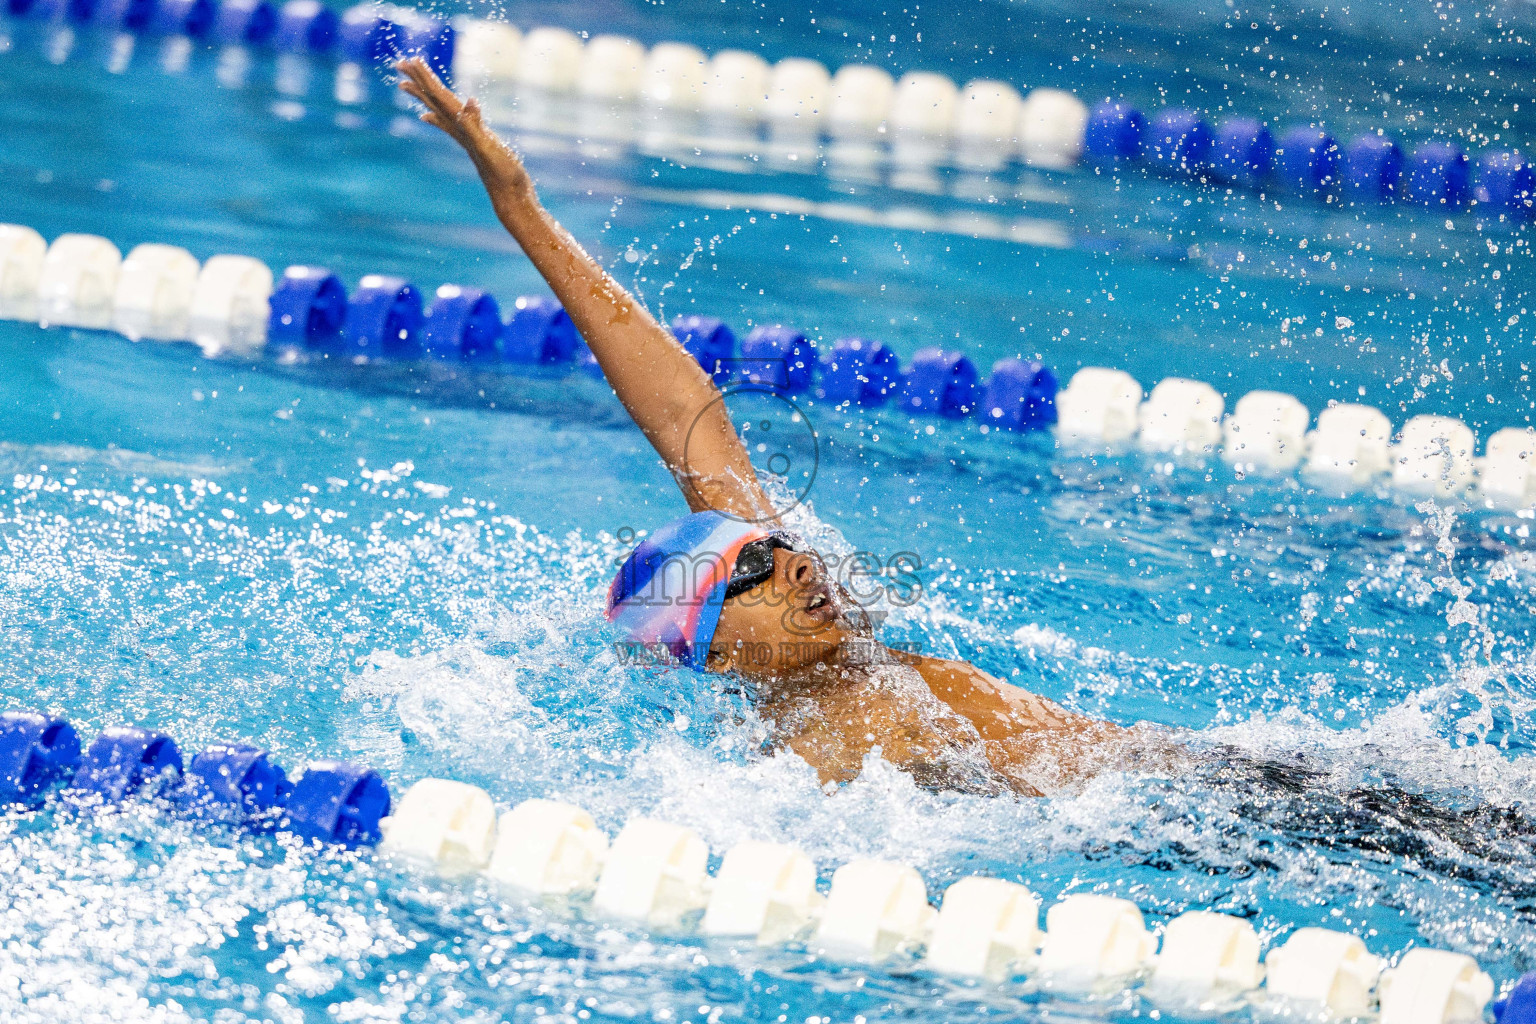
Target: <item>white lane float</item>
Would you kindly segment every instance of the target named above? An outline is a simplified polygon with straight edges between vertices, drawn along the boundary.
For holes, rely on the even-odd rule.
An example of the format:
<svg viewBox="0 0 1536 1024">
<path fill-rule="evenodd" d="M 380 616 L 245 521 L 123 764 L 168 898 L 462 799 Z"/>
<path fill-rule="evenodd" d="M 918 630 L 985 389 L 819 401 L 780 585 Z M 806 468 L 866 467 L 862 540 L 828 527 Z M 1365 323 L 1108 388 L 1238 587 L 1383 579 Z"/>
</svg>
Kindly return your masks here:
<svg viewBox="0 0 1536 1024">
<path fill-rule="evenodd" d="M 1025 886 L 993 878 L 974 877 L 959 880 L 947 888 L 927 945 L 926 964 L 934 970 L 951 975 L 984 978 L 998 983 L 1020 968 L 1028 969 L 1035 959 L 1042 937 L 1039 927 L 1040 899 Z"/>
<path fill-rule="evenodd" d="M 733 846 L 726 854 L 714 878 L 700 929 L 705 935 L 753 937 L 759 945 L 783 944 L 806 929 L 823 901 L 816 889 L 816 865 L 802 851 L 787 845 L 748 840 Z"/>
<path fill-rule="evenodd" d="M 451 22 L 455 31 L 453 65 L 454 75 L 467 83 L 512 81 L 517 78 L 522 52 L 523 35 L 519 29 L 505 22 L 459 16 Z"/>
<path fill-rule="evenodd" d="M 548 799 L 527 799 L 499 817 L 496 843 L 485 872 L 488 877 L 507 885 L 542 895 L 563 896 L 590 892 L 596 885 L 608 850 L 608 840 L 589 813 L 580 807 Z"/>
<path fill-rule="evenodd" d="M 1210 384 L 1185 378 L 1167 378 L 1156 385 L 1140 409 L 1139 422 L 1139 444 L 1148 450 L 1178 454 L 1202 454 L 1211 452 L 1221 440 L 1221 422 L 1225 404 L 1220 394 Z"/>
<path fill-rule="evenodd" d="M 1049 88 L 1038 88 L 1028 93 L 1021 106 L 1018 133 L 1020 155 L 1030 164 L 1055 168 L 1069 167 L 1077 163 L 1083 152 L 1088 116 L 1088 107 L 1071 92 Z"/>
<path fill-rule="evenodd" d="M 829 87 L 831 96 L 826 120 L 833 134 L 876 133 L 890 116 L 896 87 L 895 79 L 882 68 L 864 64 L 849 64 L 840 68 L 833 77 Z"/>
<path fill-rule="evenodd" d="M 664 42 L 653 47 L 648 56 L 645 68 L 643 95 L 651 103 L 676 110 L 700 109 L 708 79 L 707 70 L 710 62 L 707 56 L 696 47 L 684 43 Z"/>
<path fill-rule="evenodd" d="M 475 786 L 447 779 L 425 778 L 412 785 L 402 797 L 390 816 L 380 822 L 383 837 L 379 845 L 382 850 L 426 861 L 448 876 L 481 870 L 489 863 L 496 840 L 496 811 L 489 794 Z"/>
<path fill-rule="evenodd" d="M 1389 470 L 1391 464 L 1389 446 L 1392 429 L 1390 420 L 1379 410 L 1369 406 L 1350 403 L 1341 403 L 1330 406 L 1319 413 L 1315 427 L 1307 438 L 1306 471 L 1311 475 L 1355 486 L 1365 485 Z"/>
<path fill-rule="evenodd" d="M 706 893 L 708 848 L 694 830 L 647 818 L 630 819 L 613 841 L 595 891 L 592 905 L 600 913 L 644 922 L 656 928 L 675 928 L 689 914 L 706 906 Z"/>
<path fill-rule="evenodd" d="M 637 83 L 634 68 L 637 42 L 620 37 L 600 34 L 589 41 L 561 26 L 540 26 L 523 31 L 503 21 L 460 16 L 452 20 L 455 36 L 454 73 L 467 83 L 516 82 L 548 93 L 576 92 L 599 99 L 627 100 L 639 96 L 661 106 L 681 110 L 701 109 L 747 119 L 824 126 L 836 135 L 880 133 L 886 126 L 909 137 L 900 147 L 906 158 L 940 156 L 925 139 L 957 138 L 968 152 L 981 145 L 1003 153 L 1016 152 L 1031 163 L 1058 168 L 1077 162 L 1083 150 L 1088 110 L 1070 91 L 1038 88 L 1024 97 L 1008 82 L 978 78 L 960 88 L 946 75 L 922 72 L 905 73 L 897 82 L 887 70 L 868 64 L 848 64 L 832 75 L 817 61 L 791 56 L 770 67 L 758 54 L 728 49 L 709 56 L 687 43 L 661 42 L 647 53 Z"/>
<path fill-rule="evenodd" d="M 1305 406 L 1292 395 L 1259 389 L 1240 398 L 1224 425 L 1223 457 L 1232 464 L 1251 469 L 1275 471 L 1291 470 L 1299 465 L 1304 455 L 1310 415 Z"/>
<path fill-rule="evenodd" d="M 516 69 L 519 83 L 548 93 L 567 93 L 576 87 L 582 63 L 583 43 L 579 37 L 568 29 L 552 26 L 541 26 L 528 31 L 522 38 Z"/>
<path fill-rule="evenodd" d="M 189 338 L 211 356 L 229 352 L 248 355 L 260 349 L 265 342 L 274 282 L 272 271 L 263 263 L 249 257 L 234 255 L 216 255 L 207 260 L 199 273 L 189 315 Z"/>
<path fill-rule="evenodd" d="M 34 229 L 22 225 L 0 224 L 0 319 L 34 321 L 38 319 L 38 290 L 42 268 L 48 249 L 47 241 Z"/>
<path fill-rule="evenodd" d="M 1528 427 L 1511 427 L 1499 430 L 1489 437 L 1479 473 L 1479 491 L 1487 503 L 1495 507 L 1529 509 L 1536 501 L 1536 429 Z"/>
<path fill-rule="evenodd" d="M 144 243 L 133 248 L 121 264 L 113 305 L 113 328 L 131 340 L 145 339 L 167 341 L 186 340 L 189 335 L 189 320 L 201 267 L 193 255 L 183 248 L 155 243 Z"/>
<path fill-rule="evenodd" d="M 1252 925 L 1238 917 L 1207 911 L 1191 911 L 1180 915 L 1168 923 L 1162 937 L 1162 946 L 1147 986 L 1148 995 L 1156 1002 L 1197 1008 L 1215 1005 L 1234 996 L 1258 988 L 1263 977 L 1263 968 L 1260 962 L 1260 940 Z"/>
<path fill-rule="evenodd" d="M 1107 985 L 1124 983 L 1147 967 L 1157 949 L 1157 938 L 1147 931 L 1140 909 L 1134 903 L 1117 897 L 1095 894 L 1078 894 L 1067 897 L 1050 908 L 1038 966 L 1042 978 L 1052 988 L 1074 991 L 1095 991 Z"/>
<path fill-rule="evenodd" d="M 1448 496 L 1465 490 L 1475 477 L 1474 449 L 1475 438 L 1470 428 L 1455 418 L 1433 415 L 1418 415 L 1404 423 L 1398 442 L 1392 448 L 1392 479 L 1395 486 L 1407 492 Z"/>
<path fill-rule="evenodd" d="M 43 326 L 68 326 L 102 329 L 110 327 L 122 257 L 116 246 L 105 238 L 88 234 L 69 233 L 57 237 L 48 248 L 39 271 L 37 317 Z"/>
<path fill-rule="evenodd" d="M 774 64 L 769 81 L 765 111 L 769 118 L 782 122 L 794 122 L 809 130 L 814 130 L 821 122 L 829 105 L 831 90 L 831 76 L 825 67 L 817 61 L 800 58 L 789 58 Z"/>
<path fill-rule="evenodd" d="M 1012 151 L 1016 146 L 1023 101 L 1016 89 L 1006 82 L 988 79 L 978 79 L 967 83 L 959 93 L 955 108 L 953 130 L 956 136 L 965 141 L 985 144 Z"/>
<path fill-rule="evenodd" d="M 1368 952 L 1362 940 L 1353 935 L 1321 928 L 1310 927 L 1297 929 L 1280 948 L 1271 950 L 1266 959 L 1266 990 L 1271 1002 L 1280 1001 L 1276 1009 L 1312 1013 L 1320 1012 L 1335 1017 L 1361 1017 L 1371 1009 L 1372 995 L 1384 964 L 1383 960 Z"/>
<path fill-rule="evenodd" d="M 575 89 L 580 95 L 591 98 L 625 102 L 634 100 L 643 92 L 648 55 L 645 47 L 636 40 L 625 36 L 604 34 L 596 36 L 588 41 L 582 53 L 582 63 Z"/>
<path fill-rule="evenodd" d="M 1138 414 L 1143 395 L 1141 385 L 1125 371 L 1099 367 L 1085 367 L 1074 374 L 1067 387 L 1056 395 L 1057 435 L 1066 443 L 1121 443 L 1135 435 L 1139 423 Z"/>
<path fill-rule="evenodd" d="M 746 120 L 757 118 L 765 108 L 772 70 L 766 61 L 756 54 L 739 50 L 723 50 L 710 59 L 705 74 L 706 84 L 703 93 L 703 108 L 710 113 L 723 114 Z"/>
<path fill-rule="evenodd" d="M 892 130 L 922 136 L 948 136 L 953 129 L 959 90 L 948 77 L 932 73 L 914 72 L 905 75 L 897 82 L 893 93 L 888 121 Z"/>
<path fill-rule="evenodd" d="M 1380 1024 L 1451 1024 L 1455 1022 L 1482 1021 L 1484 1009 L 1493 996 L 1494 986 L 1491 979 L 1470 956 L 1438 949 L 1416 948 L 1405 953 L 1397 966 L 1382 973 L 1379 985 Z"/>
<path fill-rule="evenodd" d="M 833 876 L 831 887 L 815 936 L 815 943 L 830 957 L 878 961 L 922 941 L 936 913 L 928 903 L 922 877 L 910 866 L 885 861 L 857 860 L 839 867 Z"/>
</svg>

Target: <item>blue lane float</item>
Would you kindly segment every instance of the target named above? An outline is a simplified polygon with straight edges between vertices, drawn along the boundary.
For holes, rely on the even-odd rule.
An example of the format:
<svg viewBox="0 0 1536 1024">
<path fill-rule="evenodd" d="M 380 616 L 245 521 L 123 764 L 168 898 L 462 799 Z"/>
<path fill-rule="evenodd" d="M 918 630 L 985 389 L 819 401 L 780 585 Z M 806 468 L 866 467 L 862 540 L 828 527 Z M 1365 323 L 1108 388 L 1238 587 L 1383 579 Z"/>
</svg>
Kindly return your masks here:
<svg viewBox="0 0 1536 1024">
<path fill-rule="evenodd" d="M 1408 154 L 1381 133 L 1361 135 L 1343 147 L 1327 132 L 1315 126 L 1294 126 L 1275 138 L 1256 118 L 1236 117 L 1225 120 L 1213 132 L 1195 111 L 1172 107 L 1155 114 L 1149 123 L 1137 108 L 1110 98 L 1091 109 L 1083 138 L 1085 153 L 1101 160 L 1142 159 L 1153 166 L 1197 178 L 1210 171 L 1217 180 L 1259 189 L 1272 181 L 1302 195 L 1322 196 L 1340 185 L 1345 201 L 1383 201 L 1406 198 L 1427 206 L 1458 206 L 1474 201 L 1501 215 L 1523 220 L 1536 213 L 1536 181 L 1531 181 L 1524 158 L 1516 151 L 1490 150 L 1473 162 L 1458 145 L 1441 141 L 1430 142 Z"/>
<path fill-rule="evenodd" d="M 677 317 L 671 322 L 671 332 L 683 346 L 719 384 L 728 381 L 731 375 L 737 346 L 735 335 L 720 318 L 690 314 Z"/>
<path fill-rule="evenodd" d="M 1134 107 L 1112 100 L 1106 100 L 1095 106 L 1090 112 L 1084 135 L 1084 148 L 1092 156 L 1109 159 L 1133 159 L 1141 155 L 1146 124 L 1145 115 Z"/>
<path fill-rule="evenodd" d="M 499 343 L 503 330 L 499 307 L 494 297 L 481 290 L 453 285 L 442 285 L 437 291 L 431 307 L 426 313 L 422 333 L 423 344 L 428 354 L 437 359 L 472 361 L 489 361 L 500 359 Z"/>
<path fill-rule="evenodd" d="M 575 327 L 562 305 L 552 298 L 540 296 L 524 296 L 515 301 L 512 314 L 502 333 L 501 348 L 504 359 L 513 363 L 550 365 L 571 362 L 581 347 Z"/>
<path fill-rule="evenodd" d="M 1536 1024 L 1536 971 L 1525 973 L 1508 993 L 1492 1004 L 1492 1011 L 1496 1024 Z"/>
<path fill-rule="evenodd" d="M 306 266 L 290 266 L 276 283 L 270 302 L 268 333 L 269 344 L 302 348 L 324 348 L 338 341 L 347 316 L 348 302 L 346 290 L 340 278 L 325 268 Z"/>
<path fill-rule="evenodd" d="M 335 45 L 339 19 L 335 12 L 318 0 L 288 0 L 281 9 L 270 45 L 279 52 L 316 55 L 326 53 Z"/>
<path fill-rule="evenodd" d="M 228 45 L 263 45 L 271 39 L 277 26 L 277 15 L 268 0 L 220 0 L 209 37 L 213 42 Z"/>
<path fill-rule="evenodd" d="M 1297 127 L 1286 132 L 1279 141 L 1276 153 L 1279 175 L 1288 187 L 1306 193 L 1321 191 L 1333 182 L 1337 173 L 1338 147 L 1331 135 L 1315 128 Z"/>
<path fill-rule="evenodd" d="M 390 812 L 390 794 L 381 777 L 371 769 L 345 762 L 327 761 L 313 763 L 295 784 L 289 797 L 283 828 L 306 839 L 350 846 L 377 844 L 380 837 L 379 821 Z"/>
<path fill-rule="evenodd" d="M 142 32 L 151 24 L 158 7 L 157 0 L 100 0 L 92 16 L 93 23 L 108 30 L 135 32 Z"/>
<path fill-rule="evenodd" d="M 1524 215 L 1530 212 L 1536 192 L 1536 174 L 1519 150 L 1487 151 L 1479 157 L 1475 197 L 1478 203 L 1502 214 Z"/>
<path fill-rule="evenodd" d="M 268 344 L 279 352 L 330 351 L 337 336 L 346 336 L 351 349 L 370 358 L 427 356 L 446 361 L 539 366 L 571 365 L 599 379 L 603 373 L 560 303 L 547 295 L 517 298 L 510 317 L 503 325 L 495 298 L 477 289 L 448 284 L 439 288 L 431 308 L 422 315 L 419 294 L 403 279 L 369 274 L 348 300 L 343 283 L 324 267 L 292 266 L 275 282 L 268 331 Z M 787 394 L 807 393 L 835 404 L 878 405 L 899 394 L 899 408 L 909 413 L 959 419 L 978 411 L 989 384 L 963 356 L 931 347 L 916 354 L 912 374 L 903 375 L 898 356 L 881 343 L 863 338 L 841 338 L 822 356 L 804 333 L 784 325 L 757 326 L 740 344 L 724 320 L 700 315 L 676 317 L 669 330 L 718 383 L 741 382 Z M 1000 427 L 1040 430 L 1054 421 L 1055 377 L 1047 371 L 1023 370 L 1006 360 L 998 364 L 1006 377 L 997 381 L 998 402 Z"/>
<path fill-rule="evenodd" d="M 402 278 L 383 275 L 367 275 L 362 278 L 348 301 L 343 333 L 347 345 L 360 355 L 375 358 L 411 358 L 419 352 L 419 335 L 424 319 L 421 294 L 414 285 Z"/>
<path fill-rule="evenodd" d="M 974 364 L 962 354 L 933 347 L 925 347 L 914 353 L 908 370 L 902 378 L 899 409 L 912 415 L 935 415 L 947 418 L 962 418 L 974 410 L 979 379 Z"/>
<path fill-rule="evenodd" d="M 897 355 L 881 342 L 857 337 L 836 340 L 831 351 L 821 358 L 818 365 L 817 384 L 814 393 L 816 397 L 837 404 L 848 403 L 869 406 L 880 406 L 895 391 L 900 379 L 900 364 Z"/>
<path fill-rule="evenodd" d="M 0 805 L 30 802 L 51 785 L 72 778 L 80 765 L 81 753 L 79 737 L 72 725 L 63 719 L 31 712 L 12 711 L 0 715 Z"/>
<path fill-rule="evenodd" d="M 13 0 L 12 13 L 45 22 L 59 22 L 67 16 L 70 6 L 70 0 Z"/>
<path fill-rule="evenodd" d="M 1170 108 L 1159 112 L 1155 117 L 1143 143 L 1148 160 L 1169 170 L 1192 174 L 1199 174 L 1208 163 L 1212 147 L 1211 130 L 1194 111 L 1180 108 Z"/>
<path fill-rule="evenodd" d="M 204 40 L 209 36 L 218 13 L 216 0 L 160 0 L 146 29 L 151 34 L 168 36 L 184 35 L 195 40 Z"/>
<path fill-rule="evenodd" d="M 741 343 L 741 358 L 738 375 L 744 382 L 762 386 L 784 394 L 799 394 L 810 388 L 816 357 L 815 349 L 803 333 L 788 327 L 775 325 L 755 327 Z"/>
<path fill-rule="evenodd" d="M 1057 421 L 1055 398 L 1059 386 L 1055 374 L 1040 361 L 1011 358 L 995 362 L 979 403 L 978 415 L 982 422 L 997 428 L 1016 430 L 1047 429 Z"/>
<path fill-rule="evenodd" d="M 1270 174 L 1273 164 L 1274 143 L 1271 134 L 1263 124 L 1252 118 L 1235 117 L 1224 120 L 1216 130 L 1211 146 L 1211 162 L 1214 172 L 1224 180 L 1251 186 L 1256 185 Z"/>
<path fill-rule="evenodd" d="M 1368 201 L 1384 201 L 1395 196 L 1398 190 L 1403 168 L 1403 154 L 1394 141 L 1381 136 L 1365 135 L 1357 138 L 1346 146 L 1342 157 L 1341 177 L 1346 193 L 1355 198 Z"/>
<path fill-rule="evenodd" d="M 74 790 L 95 795 L 107 801 L 119 801 L 158 780 L 179 781 L 182 771 L 182 757 L 176 742 L 164 733 L 135 727 L 118 726 L 106 729 L 93 740 L 87 749 L 72 784 Z"/>
<path fill-rule="evenodd" d="M 213 810 L 226 820 L 231 815 L 253 827 L 291 832 L 306 839 L 349 846 L 372 845 L 380 840 L 380 820 L 389 813 L 392 798 L 382 776 L 368 767 L 342 761 L 314 761 L 294 783 L 265 749 L 241 742 L 216 743 L 197 753 L 183 775 L 182 753 L 174 740 L 163 732 L 127 726 L 110 727 L 97 736 L 82 755 L 78 733 L 67 720 L 30 711 L 0 713 L 0 807 L 37 805 L 48 788 L 64 783 L 77 810 L 92 806 L 82 796 L 113 804 L 159 784 L 166 808 L 200 817 Z"/>
<path fill-rule="evenodd" d="M 383 14 L 381 6 L 373 4 L 360 4 L 346 10 L 340 18 L 337 37 L 339 50 L 344 60 L 360 65 L 376 65 L 390 60 L 398 52 L 403 35 L 398 25 Z"/>
<path fill-rule="evenodd" d="M 442 77 L 448 79 L 451 75 L 455 44 L 454 29 L 446 22 L 437 18 L 417 13 L 403 20 L 399 27 L 399 56 L 420 56 Z"/>
<path fill-rule="evenodd" d="M 1408 197 L 1421 204 L 1431 206 L 1457 206 L 1466 200 L 1470 190 L 1470 173 L 1468 157 L 1460 148 L 1452 144 L 1435 142 L 1418 147 L 1408 160 L 1407 185 Z"/>
<path fill-rule="evenodd" d="M 211 746 L 195 755 L 188 770 L 189 796 L 194 805 L 212 806 L 250 817 L 269 815 L 286 804 L 293 788 L 283 769 L 273 762 L 267 750 L 243 743 L 224 743 Z"/>
</svg>

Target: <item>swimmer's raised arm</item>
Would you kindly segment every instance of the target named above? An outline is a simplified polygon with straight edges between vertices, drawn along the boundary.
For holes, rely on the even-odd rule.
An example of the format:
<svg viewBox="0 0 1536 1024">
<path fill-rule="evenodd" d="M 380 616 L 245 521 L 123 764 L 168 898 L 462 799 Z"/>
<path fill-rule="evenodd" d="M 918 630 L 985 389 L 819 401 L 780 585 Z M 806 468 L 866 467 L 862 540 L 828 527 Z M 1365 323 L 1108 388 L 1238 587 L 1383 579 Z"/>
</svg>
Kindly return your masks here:
<svg viewBox="0 0 1536 1024">
<path fill-rule="evenodd" d="M 478 171 L 497 216 L 547 282 L 589 346 L 621 402 L 673 474 L 692 511 L 711 509 L 762 522 L 775 516 L 713 381 L 675 338 L 583 249 L 540 203 L 531 178 L 518 155 L 484 124 L 476 99 L 460 100 L 419 57 L 399 62 L 400 88 L 427 107 L 422 120 L 442 130 L 462 146 Z"/>
</svg>

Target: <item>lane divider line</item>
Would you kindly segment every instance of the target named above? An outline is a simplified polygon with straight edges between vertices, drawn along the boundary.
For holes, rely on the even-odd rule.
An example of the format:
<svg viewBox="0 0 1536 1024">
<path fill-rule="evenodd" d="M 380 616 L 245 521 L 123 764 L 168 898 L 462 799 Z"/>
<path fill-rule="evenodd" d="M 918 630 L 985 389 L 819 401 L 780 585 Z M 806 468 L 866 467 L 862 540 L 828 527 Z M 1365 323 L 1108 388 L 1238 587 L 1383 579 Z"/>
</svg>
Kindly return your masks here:
<svg viewBox="0 0 1536 1024">
<path fill-rule="evenodd" d="M 769 390 L 839 407 L 889 408 L 913 418 L 974 422 L 981 433 L 1053 430 L 1063 454 L 1102 454 L 1131 449 L 1191 461 L 1218 455 L 1241 475 L 1300 473 L 1321 487 L 1348 491 L 1386 483 L 1408 497 L 1469 495 L 1488 508 L 1536 518 L 1536 428 L 1509 426 L 1490 435 L 1480 456 L 1472 429 L 1452 417 L 1416 414 L 1396 430 L 1382 411 L 1359 403 L 1333 403 L 1312 418 L 1304 403 L 1282 391 L 1260 390 L 1241 396 L 1228 415 L 1225 397 L 1208 383 L 1181 377 L 1164 378 L 1147 393 L 1128 372 L 1104 367 L 1082 367 L 1058 393 L 1056 373 L 1039 361 L 1014 358 L 997 361 L 986 379 L 962 353 L 924 346 L 904 368 L 898 356 L 878 340 L 839 338 L 822 353 L 803 333 L 784 325 L 758 325 L 742 340 L 720 318 L 690 314 L 674 318 L 669 329 L 719 384 Z M 505 368 L 572 365 L 598 377 L 601 373 L 561 306 L 549 297 L 518 297 L 505 320 L 496 298 L 470 286 L 442 285 L 429 301 L 405 278 L 366 274 L 349 294 L 342 280 L 323 268 L 297 265 L 276 276 L 258 260 L 224 253 L 201 264 L 187 250 L 157 243 L 140 244 L 125 256 L 105 237 L 64 233 L 49 244 L 31 227 L 0 224 L 0 318 L 116 331 L 131 339 L 194 342 L 210 357 L 341 358 L 357 361 L 433 360 Z"/>
<path fill-rule="evenodd" d="M 942 74 L 912 70 L 898 76 L 874 64 L 857 62 L 833 72 L 816 60 L 791 56 L 773 64 L 746 50 L 726 49 L 711 55 L 688 43 L 664 41 L 649 47 L 630 37 L 604 33 L 590 37 L 556 25 L 521 30 L 509 22 L 460 16 L 448 21 L 406 5 L 362 2 L 337 15 L 318 0 L 289 0 L 279 6 L 265 0 L 6 0 L 10 15 L 46 23 L 156 36 L 182 36 L 196 43 L 270 49 L 287 56 L 336 57 L 345 67 L 383 69 L 402 56 L 418 56 L 471 85 L 505 83 L 548 93 L 729 117 L 792 134 L 883 140 L 898 160 L 948 155 L 963 165 L 992 166 L 1011 159 L 1064 169 L 1086 157 L 1101 164 L 1138 163 L 1165 174 L 1231 187 L 1284 193 L 1329 202 L 1404 202 L 1435 209 L 1476 207 L 1504 222 L 1525 223 L 1536 210 L 1536 170 L 1517 148 L 1489 149 L 1474 158 L 1453 142 L 1436 137 L 1408 150 L 1378 131 L 1341 142 L 1317 125 L 1296 125 L 1274 131 L 1249 115 L 1234 115 L 1211 124 L 1196 110 L 1168 106 L 1149 115 L 1120 98 L 1108 97 L 1090 108 L 1069 91 L 1044 86 L 1022 93 L 1009 82 L 984 77 L 959 84 Z"/>
<path fill-rule="evenodd" d="M 579 806 L 533 798 L 498 816 L 492 797 L 481 788 L 441 777 L 420 779 L 391 808 L 389 790 L 376 771 L 335 760 L 312 763 L 293 784 L 265 750 L 240 742 L 216 743 L 194 756 L 187 771 L 175 740 L 161 732 L 123 725 L 105 729 L 84 750 L 74 727 L 64 719 L 29 711 L 0 712 L 0 807 L 39 808 L 54 789 L 66 806 L 84 811 L 139 795 L 157 796 L 182 813 L 218 816 L 261 831 L 286 831 L 318 842 L 368 848 L 453 879 L 479 874 L 532 895 L 589 900 L 595 914 L 671 933 L 691 931 L 768 946 L 800 941 L 824 959 L 876 966 L 897 957 L 910 957 L 936 973 L 1000 983 L 1025 976 L 1047 993 L 1100 994 L 1133 987 L 1156 1006 L 1170 1010 L 1239 1011 L 1250 1005 L 1338 1018 L 1374 1016 L 1383 1024 L 1440 1024 L 1479 1019 L 1494 993 L 1493 981 L 1464 953 L 1418 947 L 1408 949 L 1391 968 L 1354 934 L 1300 927 L 1261 961 L 1261 940 L 1250 923 L 1229 915 L 1194 909 L 1168 921 L 1159 944 L 1134 902 L 1105 894 L 1068 894 L 1047 910 L 1045 930 L 1039 928 L 1040 899 L 1025 886 L 997 878 L 969 877 L 952 883 L 934 908 L 922 878 L 910 865 L 859 859 L 837 867 L 825 898 L 816 888 L 816 864 L 803 852 L 787 844 L 747 839 L 728 850 L 711 876 L 709 847 L 693 829 L 644 816 L 631 817 L 611 841 Z M 1494 1008 L 1500 1022 L 1524 1024 L 1536 1010 L 1535 972 L 1520 980 Z"/>
</svg>

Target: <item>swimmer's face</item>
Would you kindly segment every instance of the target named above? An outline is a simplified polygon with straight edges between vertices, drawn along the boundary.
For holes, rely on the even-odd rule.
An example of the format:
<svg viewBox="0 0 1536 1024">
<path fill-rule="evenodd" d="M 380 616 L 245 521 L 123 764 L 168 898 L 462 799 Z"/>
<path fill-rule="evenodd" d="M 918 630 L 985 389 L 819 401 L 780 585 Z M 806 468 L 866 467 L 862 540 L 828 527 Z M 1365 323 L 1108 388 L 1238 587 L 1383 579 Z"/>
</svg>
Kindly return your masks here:
<svg viewBox="0 0 1536 1024">
<path fill-rule="evenodd" d="M 847 662 L 854 647 L 867 647 L 874 635 L 867 616 L 839 584 L 816 553 L 775 548 L 773 575 L 756 587 L 726 601 L 722 607 L 707 666 L 713 671 L 733 671 L 755 681 L 765 682 L 799 675 Z"/>
</svg>

